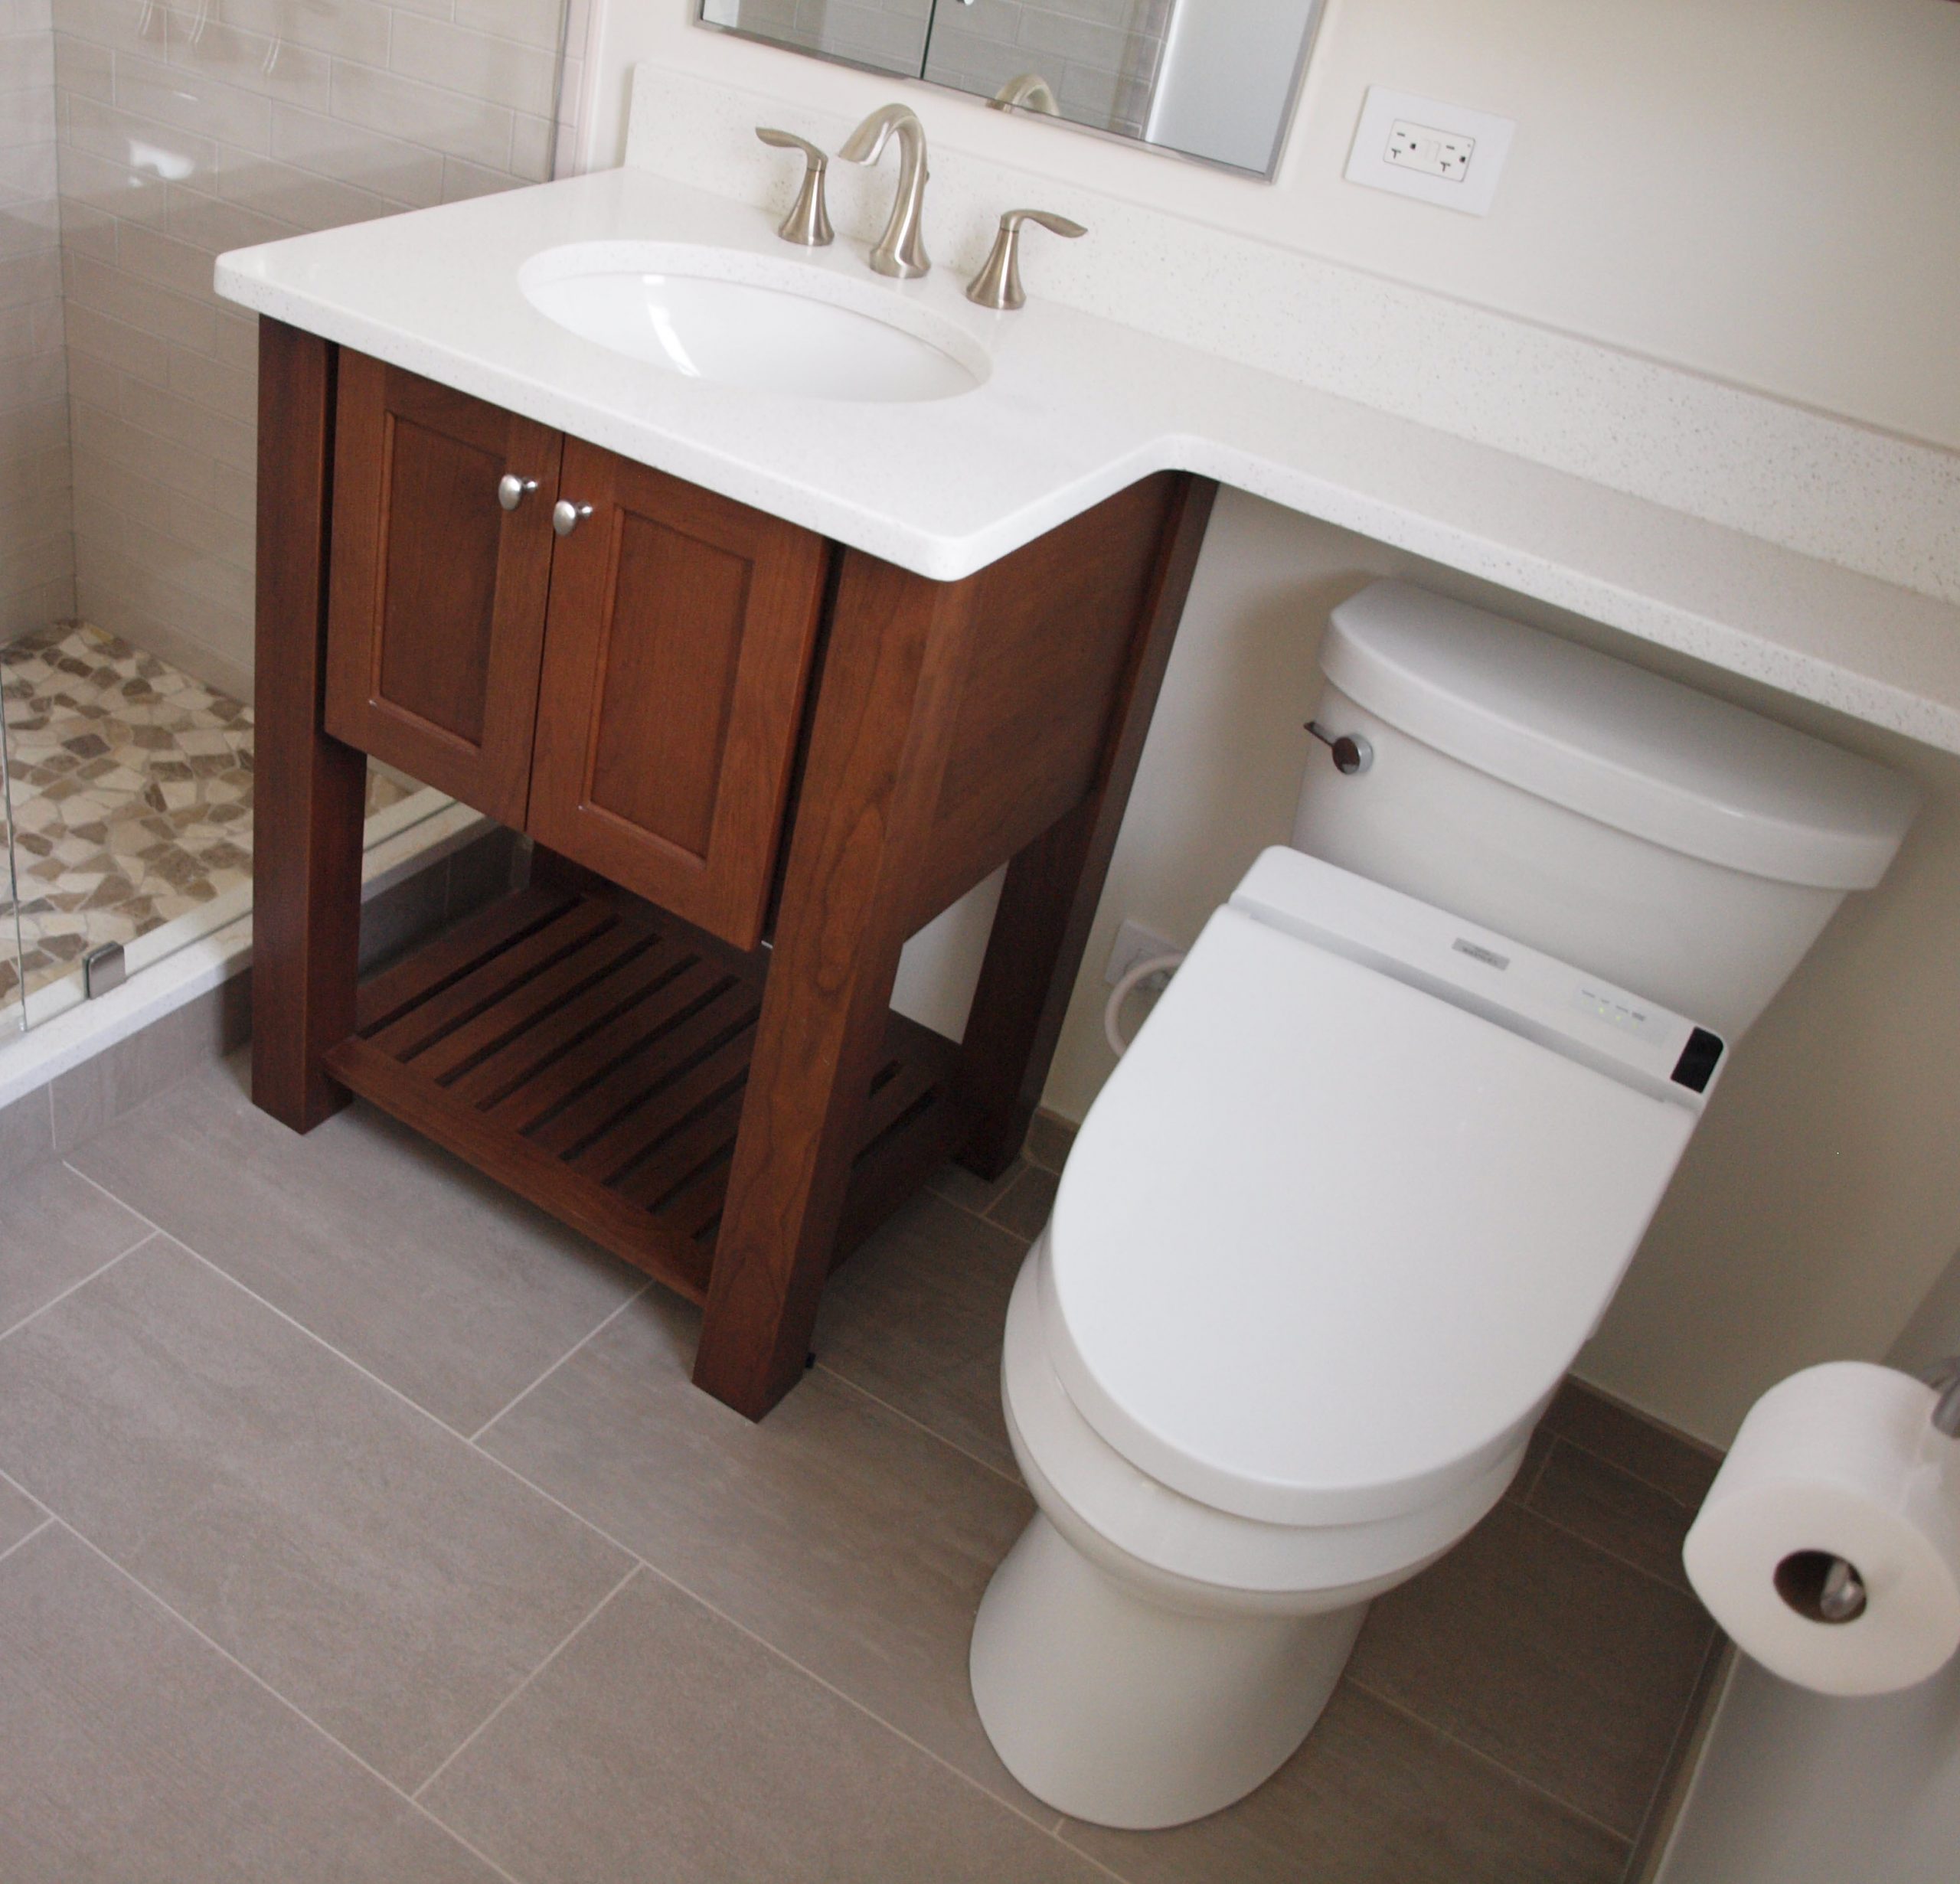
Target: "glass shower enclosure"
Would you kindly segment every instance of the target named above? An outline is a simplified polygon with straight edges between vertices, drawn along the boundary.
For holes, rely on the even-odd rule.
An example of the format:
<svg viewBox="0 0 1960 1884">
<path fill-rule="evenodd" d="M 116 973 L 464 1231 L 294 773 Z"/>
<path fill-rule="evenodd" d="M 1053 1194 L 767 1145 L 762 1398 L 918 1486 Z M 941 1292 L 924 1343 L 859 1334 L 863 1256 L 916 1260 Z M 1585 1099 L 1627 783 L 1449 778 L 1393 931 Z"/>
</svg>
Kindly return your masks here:
<svg viewBox="0 0 1960 1884">
<path fill-rule="evenodd" d="M 213 259 L 226 250 L 544 180 L 553 174 L 567 76 L 564 0 L 0 0 L 0 671 L 8 866 L 0 886 L 0 1036 L 81 1001 L 83 963 L 99 957 L 104 983 L 243 915 L 250 895 L 256 323 L 211 292 Z M 441 806 L 410 780 L 371 778 L 370 844 Z"/>
</svg>

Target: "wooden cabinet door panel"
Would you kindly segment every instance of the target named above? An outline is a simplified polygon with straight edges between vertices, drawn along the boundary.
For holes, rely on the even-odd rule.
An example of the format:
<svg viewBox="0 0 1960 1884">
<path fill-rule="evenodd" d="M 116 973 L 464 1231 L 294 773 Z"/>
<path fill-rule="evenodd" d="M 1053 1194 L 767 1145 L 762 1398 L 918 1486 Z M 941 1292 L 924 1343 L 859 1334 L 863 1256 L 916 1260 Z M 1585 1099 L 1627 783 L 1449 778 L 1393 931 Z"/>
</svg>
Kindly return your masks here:
<svg viewBox="0 0 1960 1884">
<path fill-rule="evenodd" d="M 526 809 L 562 436 L 547 428 L 348 350 L 341 351 L 338 400 L 326 710 L 327 730 L 509 824 L 521 825 Z M 498 484 L 507 473 L 537 482 L 511 511 L 499 503 Z"/>
<path fill-rule="evenodd" d="M 593 509 L 559 544 L 554 558 L 528 830 L 542 842 L 744 949 L 759 941 L 825 581 L 829 546 L 812 533 L 575 440 L 567 441 L 561 485 L 567 501 Z"/>
</svg>

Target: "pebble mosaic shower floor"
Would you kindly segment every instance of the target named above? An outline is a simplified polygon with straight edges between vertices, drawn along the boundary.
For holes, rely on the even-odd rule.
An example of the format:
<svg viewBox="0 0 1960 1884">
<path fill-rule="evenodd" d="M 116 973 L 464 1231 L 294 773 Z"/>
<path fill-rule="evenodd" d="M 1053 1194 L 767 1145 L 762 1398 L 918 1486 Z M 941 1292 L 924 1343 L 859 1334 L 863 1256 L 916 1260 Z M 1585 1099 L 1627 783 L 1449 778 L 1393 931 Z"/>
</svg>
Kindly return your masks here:
<svg viewBox="0 0 1960 1884">
<path fill-rule="evenodd" d="M 23 966 L 28 993 L 72 971 L 86 953 L 109 942 L 127 943 L 247 881 L 251 871 L 253 731 L 252 710 L 127 643 L 86 624 L 59 624 L 0 648 L 0 701 L 4 701 Z M 369 815 L 410 795 L 413 783 L 377 771 L 368 779 Z M 18 989 L 11 920 L 0 921 L 0 1001 Z M 9 917 L 3 860 L 0 860 L 0 918 Z"/>
</svg>

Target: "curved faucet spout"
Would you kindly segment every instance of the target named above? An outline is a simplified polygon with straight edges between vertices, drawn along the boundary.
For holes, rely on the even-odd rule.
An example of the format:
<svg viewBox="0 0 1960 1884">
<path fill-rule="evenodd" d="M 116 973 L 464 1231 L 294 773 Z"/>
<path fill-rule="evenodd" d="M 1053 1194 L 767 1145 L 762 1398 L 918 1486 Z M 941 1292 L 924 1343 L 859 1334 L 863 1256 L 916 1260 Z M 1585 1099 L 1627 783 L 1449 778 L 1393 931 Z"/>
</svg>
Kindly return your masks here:
<svg viewBox="0 0 1960 1884">
<path fill-rule="evenodd" d="M 869 255 L 870 265 L 875 272 L 903 279 L 921 276 L 930 271 L 923 237 L 923 202 L 928 174 L 925 132 L 920 121 L 908 107 L 895 103 L 874 111 L 857 127 L 838 152 L 841 159 L 862 165 L 876 165 L 894 133 L 900 148 L 900 170 L 897 193 L 887 227 Z"/>
</svg>

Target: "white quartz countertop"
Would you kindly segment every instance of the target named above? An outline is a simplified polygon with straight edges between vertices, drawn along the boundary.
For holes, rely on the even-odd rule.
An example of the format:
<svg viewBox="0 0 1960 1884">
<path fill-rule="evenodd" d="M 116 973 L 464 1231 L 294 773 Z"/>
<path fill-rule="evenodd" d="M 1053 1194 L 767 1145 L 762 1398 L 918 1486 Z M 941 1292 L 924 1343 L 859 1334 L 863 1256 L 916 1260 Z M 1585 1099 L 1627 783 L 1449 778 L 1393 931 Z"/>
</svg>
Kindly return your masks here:
<svg viewBox="0 0 1960 1884">
<path fill-rule="evenodd" d="M 857 243 L 806 253 L 779 243 L 765 211 L 643 172 L 619 169 L 299 237 L 220 256 L 216 286 L 226 299 L 448 384 L 939 580 L 964 577 L 1154 471 L 1199 473 L 1950 751 L 1960 751 L 1960 607 L 1450 434 L 1040 298 L 1038 256 L 1029 254 L 1029 305 L 994 315 L 968 304 L 953 269 L 901 285 L 871 276 Z M 518 281 L 531 256 L 565 243 L 619 240 L 699 243 L 838 272 L 959 325 L 991 358 L 991 375 L 971 393 L 921 403 L 853 403 L 749 390 L 678 376 L 575 337 L 531 306 Z"/>
</svg>

